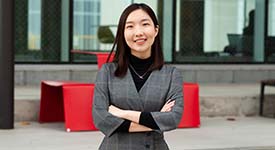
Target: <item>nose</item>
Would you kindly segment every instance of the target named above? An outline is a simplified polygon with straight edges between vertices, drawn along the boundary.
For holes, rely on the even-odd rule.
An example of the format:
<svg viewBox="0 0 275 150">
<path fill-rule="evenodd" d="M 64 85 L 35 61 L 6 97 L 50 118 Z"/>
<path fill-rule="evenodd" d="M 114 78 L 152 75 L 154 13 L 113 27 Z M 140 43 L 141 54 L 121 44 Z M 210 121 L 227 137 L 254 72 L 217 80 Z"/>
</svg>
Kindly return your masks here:
<svg viewBox="0 0 275 150">
<path fill-rule="evenodd" d="M 135 32 L 135 36 L 138 37 L 142 36 L 144 34 L 142 28 L 140 27 L 136 27 Z"/>
</svg>

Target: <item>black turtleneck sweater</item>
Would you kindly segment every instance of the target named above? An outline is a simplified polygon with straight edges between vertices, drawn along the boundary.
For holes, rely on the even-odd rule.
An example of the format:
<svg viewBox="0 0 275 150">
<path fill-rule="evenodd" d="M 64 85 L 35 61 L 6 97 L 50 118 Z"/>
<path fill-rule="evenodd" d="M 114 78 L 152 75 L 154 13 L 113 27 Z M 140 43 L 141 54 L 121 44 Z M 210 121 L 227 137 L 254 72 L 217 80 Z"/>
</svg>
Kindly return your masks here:
<svg viewBox="0 0 275 150">
<path fill-rule="evenodd" d="M 130 55 L 129 64 L 130 62 L 129 68 L 137 90 L 139 92 L 142 87 L 146 81 L 149 77 L 151 73 L 151 71 L 148 71 L 149 67 L 151 66 L 153 62 L 153 58 L 151 57 L 150 57 L 146 59 L 141 59 L 133 55 Z M 141 112 L 139 123 L 140 124 L 148 127 L 152 129 L 159 129 L 158 125 L 157 125 L 152 116 L 150 112 Z M 131 122 L 132 121 L 126 120 L 125 120 L 117 130 L 119 132 L 128 132 Z M 139 77 L 143 76 L 142 77 L 142 78 Z"/>
<path fill-rule="evenodd" d="M 137 91 L 139 92 L 142 87 L 146 81 L 149 77 L 151 73 L 151 71 L 148 71 L 149 67 L 152 65 L 153 61 L 152 57 L 150 57 L 146 59 L 141 59 L 133 55 L 130 55 L 129 64 L 130 62 L 129 69 L 130 71 L 136 87 Z M 138 76 L 142 76 L 143 77 L 142 79 Z"/>
</svg>

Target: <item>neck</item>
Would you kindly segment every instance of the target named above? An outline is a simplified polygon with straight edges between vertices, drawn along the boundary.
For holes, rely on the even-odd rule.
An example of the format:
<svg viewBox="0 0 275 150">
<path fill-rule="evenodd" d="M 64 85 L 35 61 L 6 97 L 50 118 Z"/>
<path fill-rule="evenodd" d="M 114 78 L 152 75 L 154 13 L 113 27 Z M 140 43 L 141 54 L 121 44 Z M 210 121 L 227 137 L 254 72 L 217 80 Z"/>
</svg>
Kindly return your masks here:
<svg viewBox="0 0 275 150">
<path fill-rule="evenodd" d="M 134 55 L 130 55 L 129 59 L 130 63 L 131 64 L 136 68 L 148 68 L 153 62 L 153 58 L 151 57 L 145 58 L 143 59 L 138 57 Z"/>
<path fill-rule="evenodd" d="M 132 55 L 140 59 L 146 59 L 150 57 L 151 56 L 151 52 L 149 53 L 139 53 L 131 52 L 131 56 Z"/>
</svg>

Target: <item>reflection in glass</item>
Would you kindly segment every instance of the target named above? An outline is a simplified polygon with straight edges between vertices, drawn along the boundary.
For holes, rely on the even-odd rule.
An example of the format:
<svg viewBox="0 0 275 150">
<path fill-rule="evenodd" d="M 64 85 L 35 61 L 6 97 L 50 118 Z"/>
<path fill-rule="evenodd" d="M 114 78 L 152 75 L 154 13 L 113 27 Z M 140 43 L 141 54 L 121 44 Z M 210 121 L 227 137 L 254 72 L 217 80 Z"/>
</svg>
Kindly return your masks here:
<svg viewBox="0 0 275 150">
<path fill-rule="evenodd" d="M 229 0 L 231 1 L 223 0 L 200 0 L 198 1 L 178 1 L 177 4 L 176 39 L 176 52 L 175 58 L 176 62 L 253 62 L 253 42 L 254 20 L 253 11 L 255 7 L 255 0 Z"/>
</svg>

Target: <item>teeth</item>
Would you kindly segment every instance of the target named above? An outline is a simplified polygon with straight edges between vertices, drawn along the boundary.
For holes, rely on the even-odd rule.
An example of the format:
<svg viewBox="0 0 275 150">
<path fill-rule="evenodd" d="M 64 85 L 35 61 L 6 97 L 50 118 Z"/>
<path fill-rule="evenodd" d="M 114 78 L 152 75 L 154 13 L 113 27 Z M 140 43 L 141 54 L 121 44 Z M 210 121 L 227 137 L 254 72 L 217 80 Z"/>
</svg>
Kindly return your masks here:
<svg viewBox="0 0 275 150">
<path fill-rule="evenodd" d="M 141 40 L 136 40 L 136 42 L 142 42 L 146 40 L 144 39 L 139 39 Z"/>
</svg>

